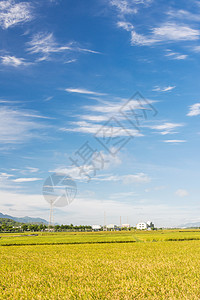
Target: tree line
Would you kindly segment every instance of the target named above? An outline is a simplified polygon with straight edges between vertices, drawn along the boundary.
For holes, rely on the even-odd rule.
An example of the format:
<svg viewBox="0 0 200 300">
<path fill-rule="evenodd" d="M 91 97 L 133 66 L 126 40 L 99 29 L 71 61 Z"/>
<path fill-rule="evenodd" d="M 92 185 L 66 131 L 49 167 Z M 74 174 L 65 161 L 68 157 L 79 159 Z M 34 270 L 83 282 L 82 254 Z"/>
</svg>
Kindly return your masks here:
<svg viewBox="0 0 200 300">
<path fill-rule="evenodd" d="M 48 229 L 50 229 L 53 231 L 61 232 L 62 231 L 88 231 L 92 230 L 92 227 L 88 225 L 72 225 L 74 224 L 66 225 L 61 224 L 63 225 L 48 226 L 45 224 L 36 224 L 20 223 L 13 220 L 4 218 L 0 218 L 0 232 L 21 232 L 32 231 L 30 232 L 44 231 Z"/>
</svg>

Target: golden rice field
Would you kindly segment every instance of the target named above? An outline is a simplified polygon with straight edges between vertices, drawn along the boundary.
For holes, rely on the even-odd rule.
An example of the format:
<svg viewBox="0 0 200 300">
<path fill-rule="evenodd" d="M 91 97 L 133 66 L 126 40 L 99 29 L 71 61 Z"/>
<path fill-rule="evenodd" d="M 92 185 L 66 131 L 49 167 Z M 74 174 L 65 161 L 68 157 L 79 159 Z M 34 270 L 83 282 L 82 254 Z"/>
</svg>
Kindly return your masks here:
<svg viewBox="0 0 200 300">
<path fill-rule="evenodd" d="M 113 299 L 200 299 L 200 248 L 199 231 L 162 231 L 164 232 L 118 233 L 60 233 L 44 234 L 36 237 L 22 237 L 15 235 L 1 235 L 0 258 L 0 299 Z M 27 245 L 27 240 L 32 241 L 40 236 L 40 245 Z M 9 240 L 11 245 L 18 238 L 22 245 L 4 246 Z M 49 244 L 53 238 L 55 245 Z M 94 244 L 90 243 L 93 235 Z M 135 241 L 130 239 L 135 235 Z M 55 244 L 63 242 L 67 244 Z"/>
</svg>

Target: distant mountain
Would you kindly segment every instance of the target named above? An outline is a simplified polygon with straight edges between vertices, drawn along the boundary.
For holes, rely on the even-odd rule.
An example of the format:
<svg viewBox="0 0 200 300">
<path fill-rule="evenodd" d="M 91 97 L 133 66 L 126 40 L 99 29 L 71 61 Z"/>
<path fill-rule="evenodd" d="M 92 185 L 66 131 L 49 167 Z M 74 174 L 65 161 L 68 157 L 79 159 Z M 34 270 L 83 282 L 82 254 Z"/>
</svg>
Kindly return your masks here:
<svg viewBox="0 0 200 300">
<path fill-rule="evenodd" d="M 26 216 L 24 217 L 18 218 L 20 217 L 13 217 L 9 215 L 7 215 L 0 213 L 0 218 L 4 218 L 11 219 L 17 222 L 24 223 L 44 224 L 48 224 L 48 223 L 45 219 L 39 218 L 34 218 Z"/>
<path fill-rule="evenodd" d="M 177 227 L 179 228 L 191 228 L 200 227 L 200 222 L 196 222 L 194 223 L 189 223 L 183 224 L 179 226 Z"/>
</svg>

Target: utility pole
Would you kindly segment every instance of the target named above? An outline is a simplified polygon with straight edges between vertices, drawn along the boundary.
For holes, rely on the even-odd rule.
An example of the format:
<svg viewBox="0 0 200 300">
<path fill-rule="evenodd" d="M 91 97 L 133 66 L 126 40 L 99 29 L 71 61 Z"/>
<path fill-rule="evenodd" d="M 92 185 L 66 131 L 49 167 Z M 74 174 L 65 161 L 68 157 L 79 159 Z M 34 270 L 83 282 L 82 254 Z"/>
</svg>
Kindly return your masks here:
<svg viewBox="0 0 200 300">
<path fill-rule="evenodd" d="M 51 202 L 50 205 L 50 212 L 49 225 L 49 229 L 50 231 L 50 227 L 54 225 L 54 221 L 53 210 L 53 202 Z"/>
<path fill-rule="evenodd" d="M 107 231 L 106 224 L 106 212 L 104 210 L 104 225 L 103 230 L 106 231 Z"/>
</svg>

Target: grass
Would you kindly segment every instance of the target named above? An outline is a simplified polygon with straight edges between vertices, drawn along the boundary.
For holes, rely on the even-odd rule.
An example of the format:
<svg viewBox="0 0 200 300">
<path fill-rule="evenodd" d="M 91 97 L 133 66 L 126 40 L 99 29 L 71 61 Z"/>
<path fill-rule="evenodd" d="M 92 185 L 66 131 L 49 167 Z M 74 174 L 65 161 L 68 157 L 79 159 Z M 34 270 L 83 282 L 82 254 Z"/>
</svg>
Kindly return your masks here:
<svg viewBox="0 0 200 300">
<path fill-rule="evenodd" d="M 128 299 L 200 299 L 200 241 L 194 239 L 199 238 L 200 231 L 177 231 L 172 231 L 149 232 L 97 233 L 47 233 L 41 234 L 37 237 L 21 237 L 14 235 L 6 235 L 0 239 L 2 244 L 10 242 L 10 245 L 18 239 L 18 245 L 0 247 L 0 299 L 41 299 L 83 299 L 87 300 L 94 299 L 109 299 L 113 300 Z M 45 241 L 51 243 L 54 239 L 54 243 L 62 241 L 74 243 L 80 241 L 84 244 L 44 245 Z M 25 240 L 37 238 L 40 245 L 25 245 Z M 140 242 L 126 243 L 117 243 L 133 239 L 135 235 Z M 101 241 L 107 242 L 111 241 L 116 243 L 97 244 Z M 93 238 L 94 244 L 89 244 Z M 20 240 L 24 246 L 20 247 Z"/>
</svg>

